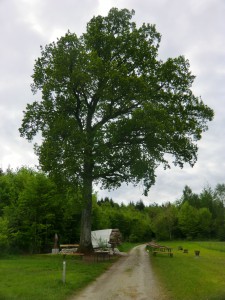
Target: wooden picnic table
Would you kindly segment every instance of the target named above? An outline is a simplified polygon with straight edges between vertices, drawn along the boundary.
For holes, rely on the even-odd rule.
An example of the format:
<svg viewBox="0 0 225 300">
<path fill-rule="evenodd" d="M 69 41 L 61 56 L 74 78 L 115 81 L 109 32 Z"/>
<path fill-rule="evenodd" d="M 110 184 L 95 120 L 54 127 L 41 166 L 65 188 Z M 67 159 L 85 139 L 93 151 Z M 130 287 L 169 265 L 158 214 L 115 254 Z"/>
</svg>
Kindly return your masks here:
<svg viewBox="0 0 225 300">
<path fill-rule="evenodd" d="M 169 247 L 155 243 L 156 242 L 148 242 L 150 243 L 146 243 L 148 244 L 146 245 L 148 249 L 152 252 L 155 257 L 157 253 L 166 254 L 171 257 L 173 257 L 172 249 L 173 248 Z"/>
</svg>

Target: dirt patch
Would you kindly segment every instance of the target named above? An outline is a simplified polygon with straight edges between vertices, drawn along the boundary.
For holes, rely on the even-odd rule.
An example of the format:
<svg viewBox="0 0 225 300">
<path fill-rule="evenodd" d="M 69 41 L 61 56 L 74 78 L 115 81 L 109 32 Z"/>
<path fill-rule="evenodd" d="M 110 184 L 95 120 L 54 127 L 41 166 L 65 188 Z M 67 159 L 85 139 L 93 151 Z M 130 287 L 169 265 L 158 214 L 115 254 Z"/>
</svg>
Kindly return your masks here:
<svg viewBox="0 0 225 300">
<path fill-rule="evenodd" d="M 162 288 L 154 275 L 150 264 L 149 255 L 145 250 L 145 244 L 132 249 L 129 255 L 122 257 L 108 270 L 93 283 L 86 288 L 77 295 L 71 298 L 71 300 L 86 300 L 84 299 L 93 300 L 126 300 L 130 299 L 137 300 L 168 300 L 168 296 L 163 292 Z"/>
</svg>

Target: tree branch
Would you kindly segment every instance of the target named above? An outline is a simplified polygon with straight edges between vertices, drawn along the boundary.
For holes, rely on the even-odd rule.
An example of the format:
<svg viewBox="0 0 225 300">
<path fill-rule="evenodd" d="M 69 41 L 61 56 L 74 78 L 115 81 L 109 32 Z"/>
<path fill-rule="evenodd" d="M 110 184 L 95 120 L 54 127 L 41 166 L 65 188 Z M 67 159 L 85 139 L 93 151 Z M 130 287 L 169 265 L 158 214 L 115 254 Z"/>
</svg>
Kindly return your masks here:
<svg viewBox="0 0 225 300">
<path fill-rule="evenodd" d="M 73 88 L 73 92 L 76 99 L 77 100 L 76 103 L 77 104 L 75 110 L 75 116 L 79 126 L 82 131 L 83 131 L 83 127 L 82 122 L 80 116 L 81 105 L 81 101 L 79 95 L 75 89 L 76 88 Z"/>
</svg>

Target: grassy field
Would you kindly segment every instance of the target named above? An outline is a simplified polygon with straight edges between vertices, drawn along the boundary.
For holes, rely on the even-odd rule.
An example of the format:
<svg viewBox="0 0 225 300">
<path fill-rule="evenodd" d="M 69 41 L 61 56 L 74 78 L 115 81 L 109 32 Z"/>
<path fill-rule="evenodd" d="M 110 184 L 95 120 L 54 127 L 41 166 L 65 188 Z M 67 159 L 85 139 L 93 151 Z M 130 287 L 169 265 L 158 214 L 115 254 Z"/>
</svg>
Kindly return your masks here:
<svg viewBox="0 0 225 300">
<path fill-rule="evenodd" d="M 153 269 L 157 274 L 172 300 L 225 300 L 225 242 L 185 242 L 162 242 L 160 244 L 172 247 L 174 255 L 172 259 L 166 255 L 158 254 L 155 256 L 151 257 L 151 262 Z M 184 249 L 188 249 L 188 253 L 184 253 L 177 248 L 181 245 Z M 195 256 L 195 250 L 200 250 L 200 257 Z"/>
<path fill-rule="evenodd" d="M 113 261 L 95 262 L 90 262 L 84 261 L 76 257 L 67 257 L 66 283 L 62 284 L 62 273 L 63 257 L 56 255 L 35 255 L 31 256 L 16 256 L 0 257 L 0 300 L 64 300 L 79 290 L 92 281 L 109 267 Z M 177 300 L 225 300 L 225 243 L 219 242 L 185 242 L 164 242 L 160 244 L 171 246 L 174 254 L 173 258 L 163 255 L 151 256 L 151 262 L 154 272 L 158 275 L 168 294 L 168 299 Z M 120 251 L 127 251 L 136 245 L 124 243 L 121 248 Z M 188 253 L 178 250 L 178 246 L 188 249 Z M 200 256 L 196 257 L 194 253 L 195 249 L 200 251 Z"/>
<path fill-rule="evenodd" d="M 31 256 L 16 256 L 0 257 L 0 299 L 5 300 L 63 300 L 92 281 L 109 267 L 112 263 L 112 261 L 90 262 L 83 261 L 79 258 L 69 257 L 66 258 L 66 283 L 63 285 L 62 278 L 63 258 L 58 255 L 35 255 Z"/>
<path fill-rule="evenodd" d="M 97 262 L 81 260 L 77 257 L 66 257 L 66 282 L 64 285 L 62 281 L 63 259 L 61 255 L 33 255 L 31 256 L 6 256 L 0 257 L 0 300 L 64 300 L 81 289 L 110 267 L 114 260 Z M 121 251 L 127 252 L 137 244 L 124 243 L 119 247 Z"/>
</svg>

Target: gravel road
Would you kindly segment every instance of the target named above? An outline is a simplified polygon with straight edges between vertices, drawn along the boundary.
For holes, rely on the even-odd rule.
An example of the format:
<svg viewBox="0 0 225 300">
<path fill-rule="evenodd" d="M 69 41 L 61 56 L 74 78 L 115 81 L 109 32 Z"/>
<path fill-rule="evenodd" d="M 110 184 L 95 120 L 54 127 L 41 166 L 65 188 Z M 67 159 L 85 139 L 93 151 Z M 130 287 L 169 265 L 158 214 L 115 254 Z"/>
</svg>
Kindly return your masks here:
<svg viewBox="0 0 225 300">
<path fill-rule="evenodd" d="M 134 247 L 127 256 L 122 257 L 107 271 L 94 282 L 74 297 L 71 298 L 71 300 L 120 300 L 126 300 L 130 299 L 137 300 L 168 300 L 168 296 L 163 291 L 152 270 L 149 258 L 149 254 L 145 251 L 145 245 Z"/>
</svg>

